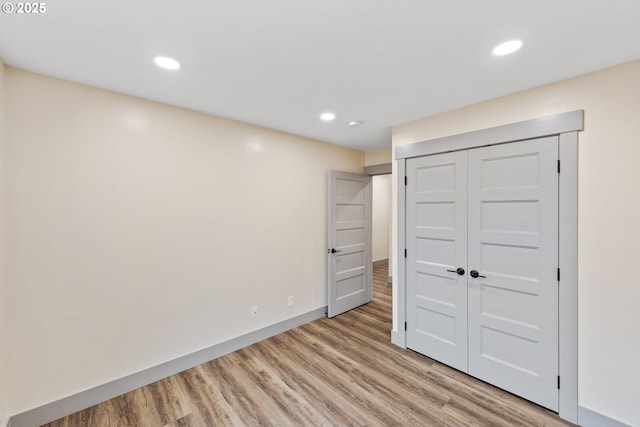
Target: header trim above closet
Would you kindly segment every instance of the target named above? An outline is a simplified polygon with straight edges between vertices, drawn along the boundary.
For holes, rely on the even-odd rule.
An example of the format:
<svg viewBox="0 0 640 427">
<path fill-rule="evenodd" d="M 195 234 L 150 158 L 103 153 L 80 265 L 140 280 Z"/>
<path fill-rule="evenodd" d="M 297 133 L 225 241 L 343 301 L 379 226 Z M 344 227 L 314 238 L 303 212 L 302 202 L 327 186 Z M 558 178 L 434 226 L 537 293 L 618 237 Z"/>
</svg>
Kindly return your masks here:
<svg viewBox="0 0 640 427">
<path fill-rule="evenodd" d="M 575 131 L 583 130 L 583 109 L 570 112 L 562 113 L 485 129 L 434 139 L 427 141 L 395 147 L 395 156 L 396 160 L 454 151 L 489 145 L 554 135 Z"/>
</svg>

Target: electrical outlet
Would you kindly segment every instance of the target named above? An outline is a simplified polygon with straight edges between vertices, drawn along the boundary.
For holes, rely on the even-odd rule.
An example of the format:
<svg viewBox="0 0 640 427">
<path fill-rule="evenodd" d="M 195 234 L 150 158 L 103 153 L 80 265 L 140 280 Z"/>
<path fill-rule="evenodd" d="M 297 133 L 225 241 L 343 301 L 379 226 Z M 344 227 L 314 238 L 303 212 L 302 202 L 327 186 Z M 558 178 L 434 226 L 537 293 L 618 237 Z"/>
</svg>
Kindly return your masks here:
<svg viewBox="0 0 640 427">
<path fill-rule="evenodd" d="M 251 318 L 256 318 L 258 315 L 258 306 L 256 305 L 251 307 Z"/>
<path fill-rule="evenodd" d="M 293 306 L 294 302 L 294 298 L 293 296 L 289 296 L 288 299 L 288 306 Z"/>
</svg>

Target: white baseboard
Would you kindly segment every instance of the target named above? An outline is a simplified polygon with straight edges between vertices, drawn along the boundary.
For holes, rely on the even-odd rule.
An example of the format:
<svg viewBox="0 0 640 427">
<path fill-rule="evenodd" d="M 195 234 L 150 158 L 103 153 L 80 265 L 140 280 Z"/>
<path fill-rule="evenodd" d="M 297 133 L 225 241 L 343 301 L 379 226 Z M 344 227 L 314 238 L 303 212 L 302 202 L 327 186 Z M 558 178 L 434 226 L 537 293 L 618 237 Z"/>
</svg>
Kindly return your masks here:
<svg viewBox="0 0 640 427">
<path fill-rule="evenodd" d="M 609 417 L 605 415 L 592 410 L 583 406 L 578 405 L 578 422 L 581 427 L 631 427 L 630 425 Z"/>
<path fill-rule="evenodd" d="M 61 399 L 13 416 L 8 421 L 6 426 L 0 423 L 0 427 L 35 427 L 45 424 L 157 381 L 263 340 L 304 324 L 326 316 L 327 307 L 325 306 L 291 318 L 190 354 L 144 370 L 139 372 Z"/>
</svg>

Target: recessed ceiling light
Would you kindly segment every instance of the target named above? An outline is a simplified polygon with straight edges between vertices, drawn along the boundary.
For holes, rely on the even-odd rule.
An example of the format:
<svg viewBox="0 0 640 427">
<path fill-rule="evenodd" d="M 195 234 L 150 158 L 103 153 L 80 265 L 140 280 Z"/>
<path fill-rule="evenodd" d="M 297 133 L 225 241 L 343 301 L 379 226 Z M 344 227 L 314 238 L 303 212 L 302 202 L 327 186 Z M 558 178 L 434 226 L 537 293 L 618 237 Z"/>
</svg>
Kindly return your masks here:
<svg viewBox="0 0 640 427">
<path fill-rule="evenodd" d="M 515 52 L 521 48 L 523 43 L 519 40 L 512 40 L 503 43 L 495 47 L 492 51 L 494 55 L 498 56 L 502 56 L 510 54 Z"/>
<path fill-rule="evenodd" d="M 334 113 L 329 112 L 325 112 L 320 115 L 320 119 L 324 121 L 333 121 L 335 118 L 336 117 Z"/>
<path fill-rule="evenodd" d="M 352 128 L 357 128 L 361 127 L 362 123 L 363 122 L 357 121 L 350 121 L 348 124 L 349 127 Z"/>
<path fill-rule="evenodd" d="M 177 70 L 181 67 L 180 66 L 179 62 L 174 59 L 167 57 L 161 56 L 159 56 L 154 58 L 154 62 L 160 67 L 170 70 Z"/>
</svg>

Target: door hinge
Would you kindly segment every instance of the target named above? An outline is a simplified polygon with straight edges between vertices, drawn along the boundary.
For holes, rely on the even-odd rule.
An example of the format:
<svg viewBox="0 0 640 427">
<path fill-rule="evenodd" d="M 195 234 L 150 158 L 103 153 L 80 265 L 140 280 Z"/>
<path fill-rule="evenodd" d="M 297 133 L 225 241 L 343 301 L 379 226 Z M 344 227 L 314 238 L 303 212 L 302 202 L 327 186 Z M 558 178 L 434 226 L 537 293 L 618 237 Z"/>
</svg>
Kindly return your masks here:
<svg viewBox="0 0 640 427">
<path fill-rule="evenodd" d="M 404 330 L 407 331 L 407 322 L 404 322 Z"/>
<path fill-rule="evenodd" d="M 561 165 L 560 160 L 557 160 L 557 172 L 560 173 L 561 167 Z"/>
<path fill-rule="evenodd" d="M 557 281 L 560 282 L 560 268 L 557 268 Z"/>
<path fill-rule="evenodd" d="M 404 249 L 404 257 L 407 258 L 407 249 Z"/>
<path fill-rule="evenodd" d="M 408 179 L 406 175 L 404 178 L 404 185 L 407 186 L 408 184 Z"/>
<path fill-rule="evenodd" d="M 557 376 L 557 388 L 559 391 L 560 387 L 560 376 Z"/>
</svg>

